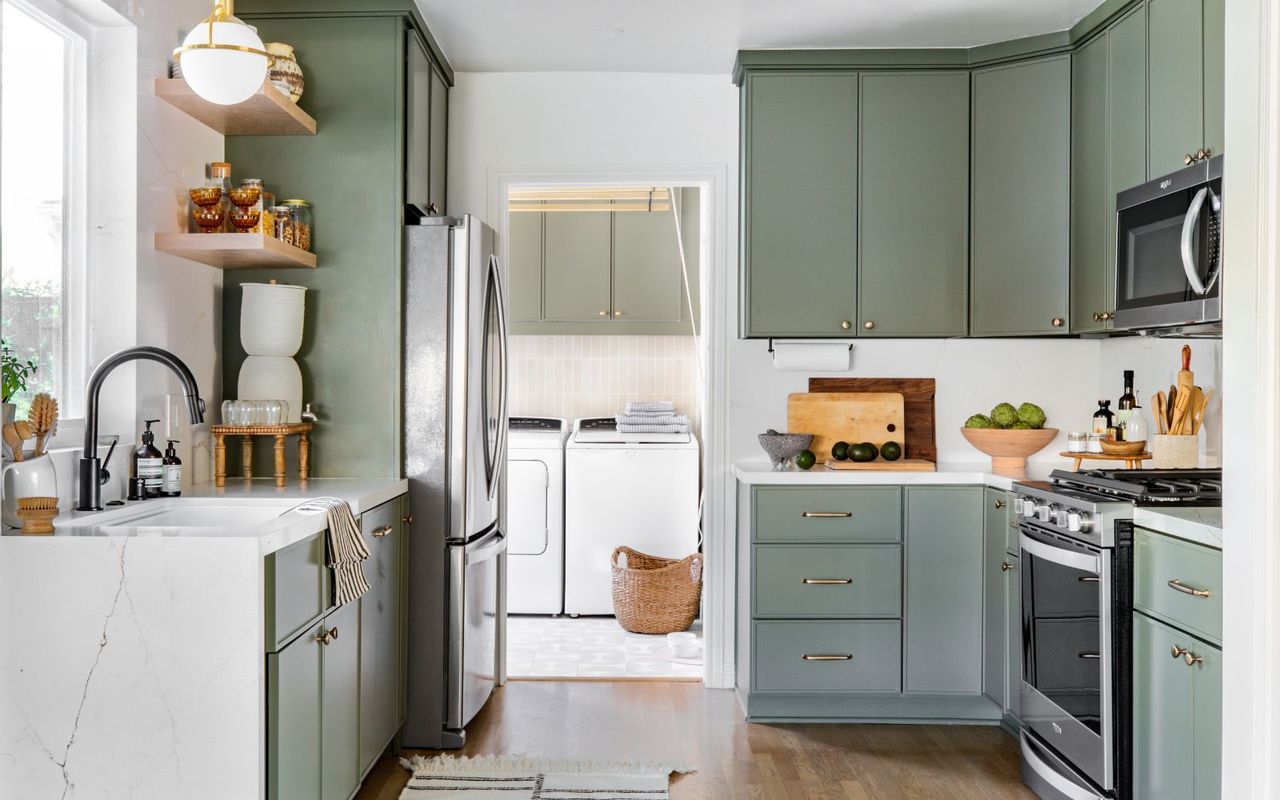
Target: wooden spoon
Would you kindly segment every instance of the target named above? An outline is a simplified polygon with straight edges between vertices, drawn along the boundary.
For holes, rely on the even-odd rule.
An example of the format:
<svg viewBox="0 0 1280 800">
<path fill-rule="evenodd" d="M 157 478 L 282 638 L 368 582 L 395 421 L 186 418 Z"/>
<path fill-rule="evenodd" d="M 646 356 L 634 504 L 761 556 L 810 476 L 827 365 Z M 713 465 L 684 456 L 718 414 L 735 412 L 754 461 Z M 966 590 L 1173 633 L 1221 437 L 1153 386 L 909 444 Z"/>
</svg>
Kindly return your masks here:
<svg viewBox="0 0 1280 800">
<path fill-rule="evenodd" d="M 1215 392 L 1211 389 L 1206 393 L 1197 388 L 1196 394 L 1198 401 L 1194 414 L 1193 425 L 1193 433 L 1198 434 L 1203 424 L 1209 404 Z"/>
<path fill-rule="evenodd" d="M 1167 405 L 1167 400 L 1164 391 L 1158 391 L 1152 398 L 1152 405 L 1153 413 L 1157 427 L 1157 433 L 1162 435 L 1167 433 L 1167 419 L 1166 415 Z"/>
</svg>

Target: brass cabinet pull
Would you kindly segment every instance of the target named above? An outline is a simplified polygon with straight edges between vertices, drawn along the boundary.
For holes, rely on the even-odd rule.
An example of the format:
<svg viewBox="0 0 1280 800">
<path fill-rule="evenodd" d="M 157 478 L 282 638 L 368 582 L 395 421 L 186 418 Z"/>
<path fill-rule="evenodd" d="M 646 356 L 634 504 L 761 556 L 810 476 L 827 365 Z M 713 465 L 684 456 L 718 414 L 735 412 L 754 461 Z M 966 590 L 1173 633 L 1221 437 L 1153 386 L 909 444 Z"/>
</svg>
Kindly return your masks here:
<svg viewBox="0 0 1280 800">
<path fill-rule="evenodd" d="M 393 532 L 392 526 L 388 525 L 384 525 L 374 530 L 371 535 L 375 538 L 381 538 L 386 536 Z"/>
<path fill-rule="evenodd" d="M 1098 322 L 1103 321 L 1103 314 L 1100 312 L 1093 312 L 1092 317 L 1093 321 Z"/>
<path fill-rule="evenodd" d="M 330 644 L 332 637 L 329 631 L 325 630 L 314 637 L 315 641 L 326 646 Z"/>
<path fill-rule="evenodd" d="M 853 659 L 853 654 L 844 654 L 840 655 L 834 654 L 806 654 L 801 657 L 806 661 L 849 661 Z"/>
<path fill-rule="evenodd" d="M 1195 158 L 1193 154 L 1185 154 L 1184 157 L 1184 165 L 1188 166 L 1195 162 Z"/>
<path fill-rule="evenodd" d="M 1208 598 L 1212 595 L 1210 590 L 1198 589 L 1185 585 L 1178 579 L 1171 579 L 1166 583 L 1170 588 L 1181 593 L 1201 598 Z"/>
<path fill-rule="evenodd" d="M 851 518 L 852 512 L 832 512 L 810 511 L 806 511 L 801 513 L 803 518 Z"/>
<path fill-rule="evenodd" d="M 1060 317 L 1056 317 L 1051 320 L 1051 325 L 1055 328 L 1059 328 L 1063 326 L 1065 321 Z"/>
<path fill-rule="evenodd" d="M 1178 659 L 1188 654 L 1188 650 L 1176 644 L 1171 646 L 1171 657 L 1174 659 Z"/>
<path fill-rule="evenodd" d="M 853 582 L 853 578 L 803 578 L 801 584 L 808 585 L 848 585 Z"/>
<path fill-rule="evenodd" d="M 623 310 L 619 309 L 614 311 L 613 316 L 616 317 L 614 318 L 623 316 L 624 312 Z"/>
<path fill-rule="evenodd" d="M 331 640 L 336 640 L 338 637 L 338 629 L 335 627 L 328 631 L 328 634 Z"/>
<path fill-rule="evenodd" d="M 841 322 L 841 326 L 840 326 L 842 330 L 848 330 L 852 327 L 852 323 L 847 320 Z"/>
<path fill-rule="evenodd" d="M 1183 654 L 1184 663 L 1189 667 L 1193 667 L 1197 664 L 1202 664 L 1204 660 L 1202 656 L 1198 656 L 1188 651 Z"/>
<path fill-rule="evenodd" d="M 873 330 L 875 327 L 875 322 L 870 320 L 864 322 L 863 327 L 868 330 Z"/>
<path fill-rule="evenodd" d="M 1097 652 L 1082 652 L 1078 654 L 1078 657 L 1082 659 L 1097 660 L 1101 659 L 1101 654 Z"/>
<path fill-rule="evenodd" d="M 401 520 L 403 524 L 412 525 L 414 521 L 414 517 L 411 515 L 403 516 Z"/>
<path fill-rule="evenodd" d="M 1008 572 L 1014 568 L 1012 564 L 1006 561 L 1001 563 L 1001 570 L 1004 572 Z"/>
<path fill-rule="evenodd" d="M 601 317 L 608 317 L 610 313 L 606 310 L 602 310 L 597 313 Z"/>
<path fill-rule="evenodd" d="M 994 509 L 1003 509 L 1007 507 L 1007 501 L 1003 500 L 995 500 L 994 503 Z"/>
<path fill-rule="evenodd" d="M 1102 312 L 1102 321 L 1113 321 L 1115 318 L 1115 312 L 1113 311 Z"/>
</svg>

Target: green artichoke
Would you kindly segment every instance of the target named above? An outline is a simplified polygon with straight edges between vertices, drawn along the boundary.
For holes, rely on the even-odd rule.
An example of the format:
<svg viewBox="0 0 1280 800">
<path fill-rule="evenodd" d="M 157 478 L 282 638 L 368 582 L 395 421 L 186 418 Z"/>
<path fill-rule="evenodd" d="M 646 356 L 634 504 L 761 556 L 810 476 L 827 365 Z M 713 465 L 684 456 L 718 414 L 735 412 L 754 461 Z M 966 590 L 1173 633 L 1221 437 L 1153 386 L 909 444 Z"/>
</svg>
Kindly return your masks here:
<svg viewBox="0 0 1280 800">
<path fill-rule="evenodd" d="M 1014 406 L 1008 403 L 1001 403 L 992 409 L 990 417 L 995 426 L 1001 428 L 1008 428 L 1018 421 L 1018 411 Z"/>
<path fill-rule="evenodd" d="M 1009 426 L 1009 430 L 1029 430 L 1035 427 L 1029 423 L 1022 420 L 1018 420 Z"/>
<path fill-rule="evenodd" d="M 1017 410 L 1018 421 L 1026 423 L 1029 427 L 1038 429 L 1043 427 L 1046 421 L 1046 416 L 1043 410 L 1039 406 L 1032 403 L 1022 403 Z"/>
<path fill-rule="evenodd" d="M 984 415 L 980 414 L 976 414 L 969 417 L 964 424 L 964 428 L 987 429 L 995 427 L 991 419 Z"/>
</svg>

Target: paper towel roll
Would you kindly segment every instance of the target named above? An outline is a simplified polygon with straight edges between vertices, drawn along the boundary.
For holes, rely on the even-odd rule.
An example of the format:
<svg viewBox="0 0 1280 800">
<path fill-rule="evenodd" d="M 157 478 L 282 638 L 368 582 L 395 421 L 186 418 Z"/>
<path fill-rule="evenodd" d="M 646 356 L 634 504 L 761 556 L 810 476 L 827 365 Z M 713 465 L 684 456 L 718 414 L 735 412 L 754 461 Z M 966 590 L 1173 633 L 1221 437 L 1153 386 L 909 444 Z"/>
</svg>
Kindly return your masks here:
<svg viewBox="0 0 1280 800">
<path fill-rule="evenodd" d="M 781 371 L 848 371 L 851 367 L 851 357 L 852 345 L 849 341 L 831 340 L 777 340 L 771 342 L 774 368 Z"/>
</svg>

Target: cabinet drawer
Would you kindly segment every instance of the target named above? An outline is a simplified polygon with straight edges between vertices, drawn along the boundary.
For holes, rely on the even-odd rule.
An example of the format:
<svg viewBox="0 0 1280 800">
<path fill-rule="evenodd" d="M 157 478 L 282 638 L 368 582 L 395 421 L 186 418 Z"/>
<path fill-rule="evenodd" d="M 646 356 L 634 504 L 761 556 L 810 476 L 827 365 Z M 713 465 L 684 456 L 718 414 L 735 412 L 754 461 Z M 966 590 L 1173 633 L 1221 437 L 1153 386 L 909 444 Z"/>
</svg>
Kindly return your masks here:
<svg viewBox="0 0 1280 800">
<path fill-rule="evenodd" d="M 1134 603 L 1136 607 L 1217 643 L 1222 641 L 1222 556 L 1220 551 L 1140 529 L 1135 529 Z"/>
<path fill-rule="evenodd" d="M 265 644 L 268 652 L 275 651 L 305 627 L 316 620 L 329 608 L 331 599 L 330 572 L 325 564 L 325 534 L 320 533 L 265 557 Z"/>
<path fill-rule="evenodd" d="M 753 636 L 755 690 L 763 692 L 820 693 L 843 692 L 899 692 L 901 687 L 901 645 L 900 624 L 897 620 L 825 622 L 823 621 L 756 621 Z"/>
<path fill-rule="evenodd" d="M 901 540 L 902 514 L 901 491 L 899 487 L 758 487 L 754 494 L 754 540 L 758 542 L 835 541 L 865 541 L 896 542 Z"/>
<path fill-rule="evenodd" d="M 899 617 L 901 610 L 901 553 L 899 545 L 867 545 L 801 546 L 760 546 L 755 549 L 754 559 L 755 615 L 765 617 Z"/>
</svg>

